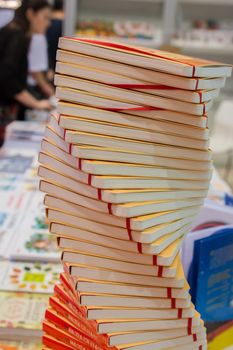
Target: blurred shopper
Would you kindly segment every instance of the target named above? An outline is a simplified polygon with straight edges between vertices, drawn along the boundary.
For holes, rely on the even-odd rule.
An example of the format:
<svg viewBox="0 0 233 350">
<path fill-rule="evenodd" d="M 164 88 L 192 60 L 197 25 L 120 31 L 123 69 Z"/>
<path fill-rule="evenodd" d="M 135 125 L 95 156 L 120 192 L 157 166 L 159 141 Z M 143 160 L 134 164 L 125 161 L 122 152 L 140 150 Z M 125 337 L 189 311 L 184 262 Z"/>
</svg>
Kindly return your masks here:
<svg viewBox="0 0 233 350">
<path fill-rule="evenodd" d="M 48 29 L 47 34 L 48 47 L 49 59 L 49 66 L 50 70 L 55 71 L 56 57 L 56 52 L 57 50 L 59 37 L 63 36 L 62 35 L 62 27 L 64 18 L 63 1 L 64 0 L 54 0 L 52 15 L 51 25 Z"/>
<path fill-rule="evenodd" d="M 51 104 L 47 99 L 43 100 L 38 100 L 27 91 L 28 59 L 28 53 L 31 37 L 35 33 L 45 33 L 50 23 L 50 4 L 45 0 L 23 0 L 21 5 L 15 12 L 14 19 L 7 25 L 0 30 L 0 123 L 3 129 L 5 124 L 15 118 L 16 114 L 15 104 L 21 104 L 27 107 L 40 110 L 48 110 L 51 108 Z"/>
</svg>

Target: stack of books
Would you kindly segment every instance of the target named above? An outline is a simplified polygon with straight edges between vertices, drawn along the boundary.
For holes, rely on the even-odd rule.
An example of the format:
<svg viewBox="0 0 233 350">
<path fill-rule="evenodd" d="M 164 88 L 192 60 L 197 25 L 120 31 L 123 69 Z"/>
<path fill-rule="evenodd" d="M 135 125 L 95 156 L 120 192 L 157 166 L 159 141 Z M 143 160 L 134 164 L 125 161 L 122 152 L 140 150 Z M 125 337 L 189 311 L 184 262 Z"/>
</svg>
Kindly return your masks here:
<svg viewBox="0 0 233 350">
<path fill-rule="evenodd" d="M 207 193 L 211 174 L 211 153 L 208 147 L 209 133 L 207 125 L 207 113 L 225 80 L 231 73 L 231 67 L 164 52 L 83 39 L 60 38 L 55 81 L 57 87 L 58 113 L 52 116 L 46 130 L 39 159 L 40 190 L 46 193 L 45 202 L 47 219 L 50 223 L 50 232 L 57 236 L 58 245 L 62 250 L 62 259 L 64 270 L 56 287 L 45 316 L 43 341 L 45 349 L 110 349 L 119 350 L 206 349 L 206 331 L 202 320 L 191 301 L 188 284 L 185 279 L 179 254 L 184 237 L 189 231 Z"/>
</svg>

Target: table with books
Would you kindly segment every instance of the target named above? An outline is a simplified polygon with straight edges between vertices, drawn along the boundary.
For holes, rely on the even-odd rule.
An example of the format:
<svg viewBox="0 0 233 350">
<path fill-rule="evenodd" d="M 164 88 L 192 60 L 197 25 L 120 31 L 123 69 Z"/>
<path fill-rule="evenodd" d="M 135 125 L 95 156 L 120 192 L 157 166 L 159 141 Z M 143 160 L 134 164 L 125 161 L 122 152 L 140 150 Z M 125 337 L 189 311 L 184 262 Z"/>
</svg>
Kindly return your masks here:
<svg viewBox="0 0 233 350">
<path fill-rule="evenodd" d="M 49 303 L 49 296 L 53 293 L 53 288 L 58 279 L 61 269 L 59 262 L 60 254 L 57 248 L 55 238 L 49 234 L 43 206 L 43 194 L 38 191 L 38 179 L 37 175 L 38 161 L 38 151 L 45 126 L 39 123 L 21 122 L 13 122 L 7 129 L 6 139 L 3 147 L 0 151 L 0 269 L 0 349 L 7 350 L 41 350 L 42 322 L 45 310 Z"/>
</svg>

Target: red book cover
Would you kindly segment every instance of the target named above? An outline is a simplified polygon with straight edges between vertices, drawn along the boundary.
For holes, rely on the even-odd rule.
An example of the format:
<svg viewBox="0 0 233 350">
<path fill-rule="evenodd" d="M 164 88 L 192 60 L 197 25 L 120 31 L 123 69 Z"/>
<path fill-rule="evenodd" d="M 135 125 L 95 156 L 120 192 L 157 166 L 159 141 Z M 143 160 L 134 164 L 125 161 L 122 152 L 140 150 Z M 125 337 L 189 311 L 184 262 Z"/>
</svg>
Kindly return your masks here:
<svg viewBox="0 0 233 350">
<path fill-rule="evenodd" d="M 50 298 L 49 303 L 52 308 L 58 313 L 59 313 L 65 318 L 71 322 L 75 324 L 77 324 L 77 322 L 81 324 L 85 324 L 85 330 L 88 331 L 93 331 L 93 333 L 96 333 L 96 329 L 92 329 L 94 328 L 90 326 L 92 325 L 86 322 L 88 321 L 82 316 L 80 318 L 80 315 L 76 313 L 71 309 L 69 308 L 67 304 L 63 302 L 64 301 L 55 296 L 51 297 Z"/>
<path fill-rule="evenodd" d="M 70 322 L 76 327 L 81 324 L 82 329 L 88 336 L 92 335 L 93 336 L 98 335 L 101 337 L 103 345 L 108 345 L 108 336 L 103 334 L 98 334 L 97 329 L 97 323 L 92 321 L 89 321 L 83 317 L 81 317 L 76 313 L 72 310 L 56 296 L 52 296 L 54 297 L 50 297 L 50 302 L 49 300 L 50 305 L 52 308 L 54 310 L 63 317 Z"/>
<path fill-rule="evenodd" d="M 60 341 L 61 341 L 69 346 L 71 346 L 74 348 L 72 349 L 81 350 L 92 350 L 95 348 L 90 347 L 86 344 L 79 340 L 78 340 L 69 334 L 59 329 L 55 326 L 54 326 L 50 323 L 46 321 L 44 321 L 43 324 L 43 331 L 49 335 Z"/>
<path fill-rule="evenodd" d="M 54 338 L 48 335 L 44 335 L 42 339 L 43 343 L 46 347 L 48 347 L 53 350 L 74 350 L 73 347 L 69 346 L 62 342 L 61 342 Z"/>
<path fill-rule="evenodd" d="M 87 320 L 85 323 L 78 320 L 73 323 L 66 318 L 65 318 L 60 315 L 53 309 L 47 309 L 45 316 L 47 320 L 55 325 L 59 328 L 68 333 L 72 336 L 79 339 L 82 339 L 83 342 L 88 345 L 94 349 L 99 350 L 103 350 L 95 344 L 100 344 L 106 348 L 107 348 L 106 339 L 106 338 L 101 335 L 99 335 L 91 330 L 86 325 Z"/>
<path fill-rule="evenodd" d="M 71 310 L 84 318 L 86 318 L 86 312 L 85 308 L 81 307 L 79 303 L 78 302 L 78 297 L 77 300 L 74 296 L 70 295 L 70 293 L 66 286 L 62 285 L 56 285 L 54 289 L 55 296 L 56 294 L 60 300 L 61 299 L 64 303 L 68 305 Z"/>
</svg>

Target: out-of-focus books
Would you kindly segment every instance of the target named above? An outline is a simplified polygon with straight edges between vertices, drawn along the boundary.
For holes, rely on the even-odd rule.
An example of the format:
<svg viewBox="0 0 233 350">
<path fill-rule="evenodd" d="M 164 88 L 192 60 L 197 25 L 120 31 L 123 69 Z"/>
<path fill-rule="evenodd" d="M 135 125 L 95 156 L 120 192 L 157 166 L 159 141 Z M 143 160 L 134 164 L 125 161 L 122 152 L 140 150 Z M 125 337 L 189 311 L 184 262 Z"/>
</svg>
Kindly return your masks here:
<svg viewBox="0 0 233 350">
<path fill-rule="evenodd" d="M 213 228 L 206 230 L 194 232 L 188 235 L 183 248 L 183 253 L 185 257 L 184 264 L 187 270 L 187 257 L 192 260 L 188 272 L 188 281 L 191 287 L 192 300 L 196 303 L 197 309 L 203 316 L 206 321 L 223 321 L 232 319 L 233 315 L 232 308 L 232 302 L 233 258 L 232 254 L 233 244 L 233 226 L 226 226 L 219 228 Z"/>
<path fill-rule="evenodd" d="M 219 326 L 208 334 L 208 349 L 211 350 L 228 350 L 232 349 L 233 343 L 233 321 L 228 321 L 230 322 L 225 322 L 223 325 Z"/>
<path fill-rule="evenodd" d="M 41 325 L 42 319 L 44 315 L 44 311 L 48 303 L 49 296 L 41 294 L 24 293 L 10 292 L 0 292 L 0 337 L 5 337 L 5 339 L 9 339 L 9 335 L 12 340 L 17 339 L 22 340 L 30 336 L 30 339 L 41 336 Z"/>
<path fill-rule="evenodd" d="M 0 281 L 0 286 L 1 291 L 19 291 L 24 292 L 39 293 L 52 294 L 55 283 L 58 281 L 59 275 L 62 270 L 60 264 L 43 263 L 17 262 L 5 261 L 0 263 L 1 276 Z"/>
<path fill-rule="evenodd" d="M 22 231 L 22 233 L 16 244 L 12 250 L 10 254 L 10 258 L 15 260 L 24 261 L 41 261 L 48 262 L 46 261 L 54 262 L 58 262 L 60 258 L 60 253 L 56 243 L 56 237 L 55 237 L 47 232 L 42 232 L 39 230 L 27 230 L 25 225 L 25 231 Z"/>
<path fill-rule="evenodd" d="M 207 199 L 193 224 L 193 231 L 200 230 L 202 230 L 206 228 L 219 226 L 224 225 L 232 225 L 233 223 L 233 209 L 232 207 L 223 205 Z"/>
<path fill-rule="evenodd" d="M 25 122 L 15 121 L 8 125 L 6 131 L 4 147 L 10 148 L 25 148 L 25 144 L 33 148 L 38 149 L 41 140 L 44 132 L 45 125 L 41 123 L 37 122 Z"/>
<path fill-rule="evenodd" d="M 93 20 L 83 20 L 79 21 L 77 31 L 77 35 L 87 37 L 87 36 L 92 37 L 102 37 L 109 38 L 107 37 L 114 38 L 145 39 L 154 39 L 155 36 L 161 38 L 161 30 L 157 29 L 151 24 L 147 22 L 139 21 L 109 21 L 97 19 Z"/>
<path fill-rule="evenodd" d="M 51 261 L 57 262 L 60 257 L 59 249 L 57 248 L 56 239 L 53 235 L 49 234 L 47 224 L 43 207 L 43 195 L 39 192 L 33 192 L 31 199 L 30 204 L 27 211 L 27 215 L 24 216 L 20 225 L 20 235 L 14 237 L 16 238 L 14 245 L 13 243 L 10 250 L 10 258 L 13 259 L 23 261 L 42 261 L 46 262 Z"/>
<path fill-rule="evenodd" d="M 4 340 L 0 340 L 0 349 L 3 350 L 41 350 L 41 343 L 37 342 L 33 342 L 29 341 L 30 342 L 16 341 Z"/>
</svg>

